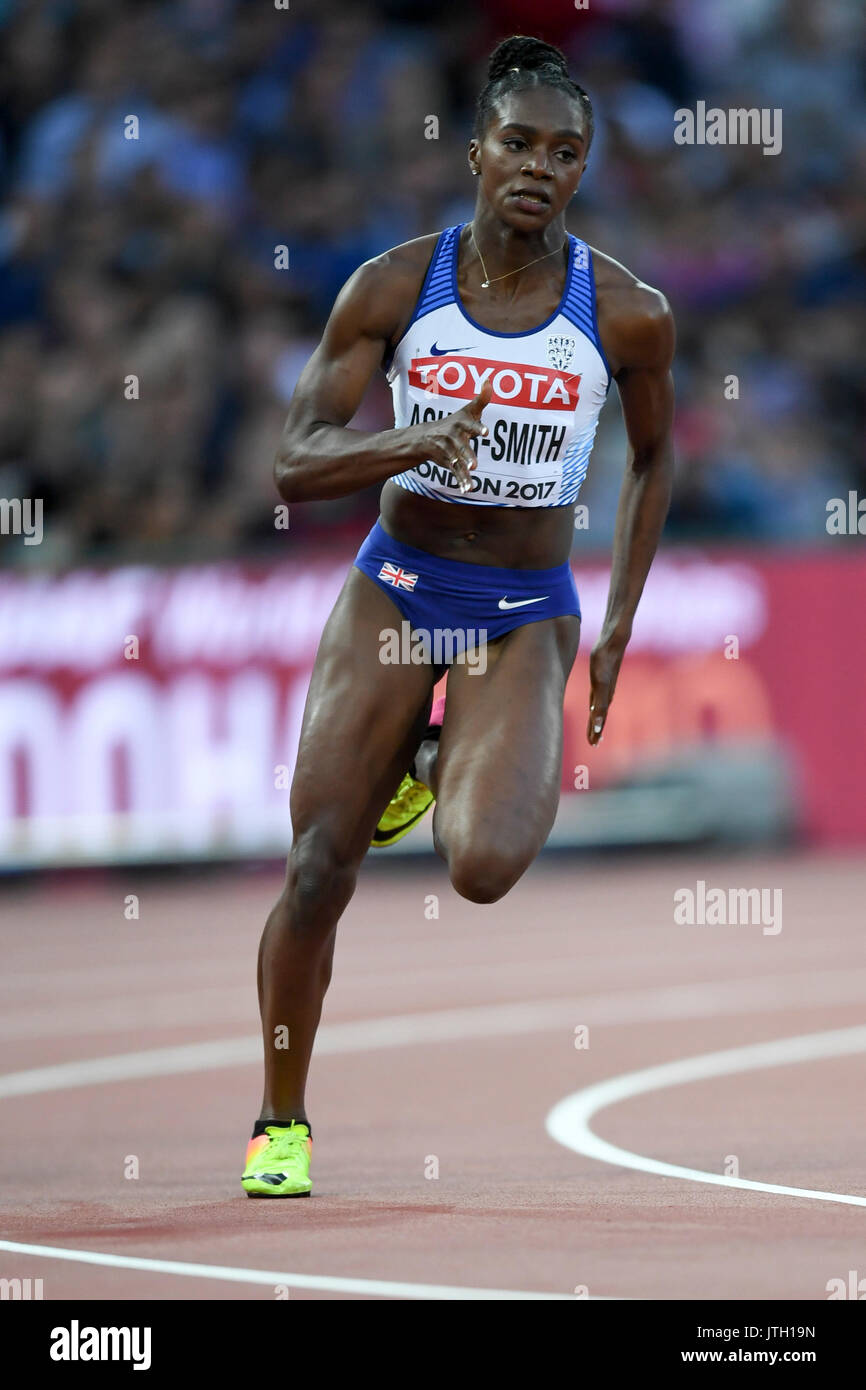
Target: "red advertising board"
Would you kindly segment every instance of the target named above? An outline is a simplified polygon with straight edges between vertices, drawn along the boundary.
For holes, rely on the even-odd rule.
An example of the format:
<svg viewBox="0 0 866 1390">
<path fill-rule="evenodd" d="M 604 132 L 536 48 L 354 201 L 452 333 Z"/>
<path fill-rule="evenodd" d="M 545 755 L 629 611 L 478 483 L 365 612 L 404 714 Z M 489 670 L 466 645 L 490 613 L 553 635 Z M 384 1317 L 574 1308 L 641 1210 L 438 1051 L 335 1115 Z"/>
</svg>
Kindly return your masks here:
<svg viewBox="0 0 866 1390">
<path fill-rule="evenodd" d="M 309 676 L 319 636 L 352 557 L 252 566 L 229 563 L 164 570 L 142 567 L 52 575 L 0 574 L 0 865 L 96 862 L 128 859 L 283 853 L 290 840 L 288 791 Z M 679 550 L 658 556 L 645 590 L 603 745 L 591 750 L 585 740 L 589 655 L 606 603 L 608 568 L 596 562 L 574 566 L 584 615 L 581 649 L 566 695 L 563 791 L 573 790 L 575 766 L 588 767 L 590 788 L 602 788 L 683 747 L 772 735 L 794 753 L 802 778 L 801 822 L 811 840 L 837 844 L 866 843 L 866 807 L 859 785 L 866 759 L 862 693 L 866 685 L 866 648 L 856 635 L 856 598 L 866 590 L 866 559 L 849 552 L 766 556 Z"/>
</svg>

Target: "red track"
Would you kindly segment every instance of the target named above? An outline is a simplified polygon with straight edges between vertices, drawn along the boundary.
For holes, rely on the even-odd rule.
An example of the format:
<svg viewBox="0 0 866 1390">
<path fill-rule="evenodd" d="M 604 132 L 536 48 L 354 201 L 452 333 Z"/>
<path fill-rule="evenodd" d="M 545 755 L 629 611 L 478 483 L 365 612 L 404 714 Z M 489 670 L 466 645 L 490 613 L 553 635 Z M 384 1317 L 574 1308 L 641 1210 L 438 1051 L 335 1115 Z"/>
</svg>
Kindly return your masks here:
<svg viewBox="0 0 866 1390">
<path fill-rule="evenodd" d="M 827 1281 L 863 1267 L 866 1208 L 706 1185 L 611 1166 L 570 1151 L 547 1137 L 544 1118 L 561 1097 L 601 1079 L 714 1050 L 862 1023 L 864 864 L 855 859 L 684 859 L 538 864 L 501 904 L 478 908 L 455 896 L 437 860 L 414 872 L 385 856 L 369 867 L 342 924 L 324 1024 L 471 1008 L 465 1019 L 445 1020 L 453 1036 L 384 1047 L 325 1052 L 314 1058 L 309 1104 L 315 1139 L 312 1200 L 251 1203 L 239 1187 L 242 1154 L 261 1097 L 258 1063 L 73 1087 L 0 1099 L 3 1240 L 248 1270 L 567 1294 L 584 1285 L 594 1297 L 825 1299 Z M 217 1039 L 240 1039 L 256 1032 L 255 955 L 261 924 L 279 888 L 280 874 L 223 874 L 159 881 L 132 871 L 106 881 L 79 880 L 3 891 L 2 1073 Z M 855 1055 L 674 1086 L 612 1106 L 593 1125 L 602 1137 L 638 1153 L 721 1174 L 734 1154 L 743 1178 L 866 1197 L 861 1118 L 866 1058 Z M 67 1263 L 0 1250 L 0 1277 L 43 1278 L 45 1298 L 271 1299 L 273 1286 Z M 673 922 L 673 892 L 700 879 L 719 886 L 782 888 L 784 930 L 772 937 L 756 926 L 684 927 Z M 491 1004 L 551 1002 L 550 1022 L 521 1033 L 489 1013 Z M 650 1018 L 656 989 L 696 984 L 694 1017 Z M 704 986 L 743 980 L 746 1006 L 720 1002 Z M 368 1292 L 292 1288 L 290 1298 L 390 1296 Z M 140 895 L 140 920 L 124 919 L 127 893 Z M 574 1028 L 589 1024 L 589 1049 L 574 1048 Z M 439 920 L 424 916 L 428 894 L 439 894 Z M 128 1155 L 139 1158 L 139 1179 L 123 1177 Z M 438 1159 L 439 1178 L 424 1177 L 431 1155 Z"/>
</svg>

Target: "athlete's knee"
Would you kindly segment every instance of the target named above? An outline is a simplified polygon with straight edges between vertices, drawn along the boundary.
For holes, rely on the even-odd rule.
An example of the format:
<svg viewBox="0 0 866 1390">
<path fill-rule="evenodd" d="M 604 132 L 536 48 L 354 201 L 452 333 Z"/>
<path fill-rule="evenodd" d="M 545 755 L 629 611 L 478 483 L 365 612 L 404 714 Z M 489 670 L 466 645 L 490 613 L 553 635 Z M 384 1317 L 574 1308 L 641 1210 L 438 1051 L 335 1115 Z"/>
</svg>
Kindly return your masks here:
<svg viewBox="0 0 866 1390">
<path fill-rule="evenodd" d="M 313 826 L 296 835 L 288 860 L 286 885 L 283 898 L 296 926 L 316 922 L 324 915 L 329 918 L 334 911 L 341 912 L 353 894 L 359 865 L 341 854 L 335 836 L 323 827 Z"/>
<path fill-rule="evenodd" d="M 531 856 L 520 855 L 498 846 L 488 846 L 478 845 L 448 852 L 446 856 L 452 885 L 461 896 L 475 903 L 488 904 L 498 901 L 511 889 L 525 871 L 531 861 Z"/>
</svg>

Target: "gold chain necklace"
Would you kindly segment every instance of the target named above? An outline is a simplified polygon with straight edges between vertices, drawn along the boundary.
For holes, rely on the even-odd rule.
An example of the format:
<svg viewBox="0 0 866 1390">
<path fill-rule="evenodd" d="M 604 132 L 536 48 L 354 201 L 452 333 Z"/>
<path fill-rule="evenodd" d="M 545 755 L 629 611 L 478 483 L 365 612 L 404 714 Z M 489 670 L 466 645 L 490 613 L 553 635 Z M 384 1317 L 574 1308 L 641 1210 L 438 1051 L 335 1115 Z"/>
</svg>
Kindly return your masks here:
<svg viewBox="0 0 866 1390">
<path fill-rule="evenodd" d="M 493 283 L 517 273 L 521 270 L 561 252 L 567 243 L 567 235 L 560 247 L 512 271 L 491 280 L 487 273 L 481 253 L 474 235 L 474 228 L 470 223 L 470 234 L 481 264 L 485 278 L 482 282 L 481 288 L 487 288 Z"/>
</svg>

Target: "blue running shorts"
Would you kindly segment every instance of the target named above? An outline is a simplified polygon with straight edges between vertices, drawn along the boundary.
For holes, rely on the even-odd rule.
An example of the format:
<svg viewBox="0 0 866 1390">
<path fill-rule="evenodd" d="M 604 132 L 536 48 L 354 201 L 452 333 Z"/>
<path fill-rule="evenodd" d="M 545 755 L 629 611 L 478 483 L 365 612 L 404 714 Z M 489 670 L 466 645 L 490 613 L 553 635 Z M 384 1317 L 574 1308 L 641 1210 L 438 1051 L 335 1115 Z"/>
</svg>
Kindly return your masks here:
<svg viewBox="0 0 866 1390">
<path fill-rule="evenodd" d="M 375 582 L 392 600 L 413 632 L 429 643 L 435 665 L 447 665 L 451 662 L 438 657 L 451 651 L 451 659 L 525 624 L 563 615 L 581 616 L 578 594 L 569 562 L 549 569 L 508 569 L 445 559 L 390 538 L 377 519 L 355 558 L 354 565 Z"/>
</svg>

